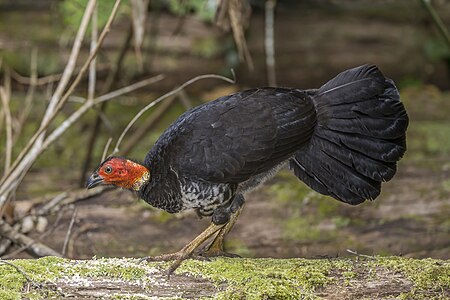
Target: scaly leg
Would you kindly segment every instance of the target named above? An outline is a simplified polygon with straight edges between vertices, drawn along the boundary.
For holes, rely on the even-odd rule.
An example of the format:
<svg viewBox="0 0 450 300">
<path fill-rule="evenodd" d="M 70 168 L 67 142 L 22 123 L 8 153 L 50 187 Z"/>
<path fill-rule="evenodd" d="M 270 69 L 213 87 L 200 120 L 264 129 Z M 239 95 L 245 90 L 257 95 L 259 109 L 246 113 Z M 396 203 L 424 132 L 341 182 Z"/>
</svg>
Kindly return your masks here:
<svg viewBox="0 0 450 300">
<path fill-rule="evenodd" d="M 229 220 L 223 228 L 219 232 L 211 244 L 204 248 L 200 251 L 200 255 L 207 257 L 225 256 L 230 257 L 239 257 L 238 255 L 225 252 L 224 249 L 224 241 L 225 237 L 231 230 L 235 224 L 239 216 L 243 209 L 245 202 L 245 200 L 242 194 L 237 194 L 233 200 L 230 206 L 224 210 L 215 212 L 216 216 L 224 216 L 225 214 L 227 220 Z M 213 220 L 214 222 L 214 215 Z"/>
<path fill-rule="evenodd" d="M 224 224 L 218 225 L 211 223 L 208 227 L 193 240 L 184 247 L 179 251 L 174 253 L 166 254 L 161 255 L 153 257 L 145 257 L 139 261 L 161 261 L 176 260 L 167 271 L 169 276 L 181 265 L 182 261 L 186 259 L 192 255 L 193 251 L 197 248 L 223 227 L 224 227 Z"/>
<path fill-rule="evenodd" d="M 231 231 L 243 209 L 243 205 L 230 217 L 230 221 L 220 230 L 215 238 L 210 245 L 201 250 L 200 255 L 206 257 L 215 257 L 219 256 L 234 257 L 239 257 L 239 255 L 231 253 L 225 252 L 224 247 L 224 240 L 226 235 Z"/>
</svg>

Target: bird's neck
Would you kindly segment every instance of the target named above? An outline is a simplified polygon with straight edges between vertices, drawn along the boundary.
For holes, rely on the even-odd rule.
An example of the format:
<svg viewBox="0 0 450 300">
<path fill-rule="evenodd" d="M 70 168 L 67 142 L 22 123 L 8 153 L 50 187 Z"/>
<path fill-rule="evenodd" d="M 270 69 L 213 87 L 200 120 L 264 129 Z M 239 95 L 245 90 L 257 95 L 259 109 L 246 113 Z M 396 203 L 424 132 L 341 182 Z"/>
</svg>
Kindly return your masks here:
<svg viewBox="0 0 450 300">
<path fill-rule="evenodd" d="M 132 189 L 136 191 L 138 191 L 145 185 L 149 182 L 150 178 L 150 172 L 147 170 L 146 170 L 139 176 L 136 178 L 132 186 Z"/>
<path fill-rule="evenodd" d="M 128 160 L 127 163 L 127 167 L 129 174 L 129 179 L 124 187 L 130 189 L 137 191 L 138 191 L 145 185 L 150 181 L 150 172 L 148 168 L 140 164 L 133 161 Z"/>
<path fill-rule="evenodd" d="M 177 175 L 171 168 L 166 166 L 162 167 L 154 166 L 154 168 L 150 167 L 152 174 L 151 179 L 141 185 L 140 189 L 138 191 L 138 196 L 151 205 L 158 208 L 163 209 L 171 213 L 179 212 L 182 208 L 180 183 Z"/>
</svg>

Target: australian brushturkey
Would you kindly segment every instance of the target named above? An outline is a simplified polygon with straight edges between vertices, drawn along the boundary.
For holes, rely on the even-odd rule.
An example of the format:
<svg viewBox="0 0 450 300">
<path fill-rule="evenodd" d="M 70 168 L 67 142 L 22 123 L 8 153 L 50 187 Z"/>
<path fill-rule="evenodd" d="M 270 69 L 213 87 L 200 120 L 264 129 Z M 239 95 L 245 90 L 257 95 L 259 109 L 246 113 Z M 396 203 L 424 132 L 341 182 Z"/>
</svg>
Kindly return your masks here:
<svg viewBox="0 0 450 300">
<path fill-rule="evenodd" d="M 288 88 L 262 88 L 252 89 L 226 96 L 196 107 L 183 114 L 164 132 L 146 156 L 142 164 L 119 157 L 111 157 L 105 160 L 91 176 L 86 184 L 88 188 L 103 184 L 111 184 L 136 191 L 139 196 L 151 205 L 173 213 L 194 208 L 200 216 L 212 216 L 212 224 L 190 243 L 177 253 L 159 256 L 155 259 L 178 259 L 169 271 L 174 270 L 184 258 L 189 257 L 199 246 L 216 233 L 218 233 L 203 255 L 223 255 L 223 239 L 233 226 L 244 204 L 244 193 L 251 190 L 272 176 L 287 164 L 297 177 L 317 192 L 353 205 L 359 204 L 368 199 L 373 200 L 379 195 L 382 182 L 390 180 L 396 172 L 396 163 L 406 151 L 406 131 L 408 124 L 408 117 L 393 81 L 384 77 L 376 66 L 364 65 L 341 73 L 317 90 L 303 90 Z"/>
</svg>

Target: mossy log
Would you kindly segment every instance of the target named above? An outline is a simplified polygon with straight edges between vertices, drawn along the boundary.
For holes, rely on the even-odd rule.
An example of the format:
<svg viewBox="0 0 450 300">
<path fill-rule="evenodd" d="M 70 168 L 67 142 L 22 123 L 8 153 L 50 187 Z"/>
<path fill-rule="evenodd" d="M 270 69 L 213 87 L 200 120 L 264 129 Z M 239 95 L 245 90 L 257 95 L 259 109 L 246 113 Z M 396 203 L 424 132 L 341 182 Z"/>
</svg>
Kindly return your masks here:
<svg viewBox="0 0 450 300">
<path fill-rule="evenodd" d="M 169 263 L 153 262 L 140 264 L 138 259 L 124 258 L 94 258 L 90 260 L 73 260 L 51 257 L 36 259 L 0 261 L 0 295 L 0 299 L 34 299 L 63 298 L 86 299 L 98 298 L 115 299 L 381 299 L 450 299 L 450 260 L 416 259 L 396 257 L 356 257 L 348 258 L 294 259 L 254 259 L 222 258 L 205 261 L 187 260 L 169 279 L 166 274 Z"/>
</svg>

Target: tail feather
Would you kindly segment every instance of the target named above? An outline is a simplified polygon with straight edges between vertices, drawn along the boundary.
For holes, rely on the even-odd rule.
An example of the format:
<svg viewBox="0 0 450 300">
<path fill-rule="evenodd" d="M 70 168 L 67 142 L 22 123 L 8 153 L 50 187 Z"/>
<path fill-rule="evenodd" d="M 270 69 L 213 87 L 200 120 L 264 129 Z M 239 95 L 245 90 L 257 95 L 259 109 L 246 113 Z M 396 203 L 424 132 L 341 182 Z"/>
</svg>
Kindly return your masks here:
<svg viewBox="0 0 450 300">
<path fill-rule="evenodd" d="M 320 193 L 332 196 L 344 202 L 357 205 L 367 199 L 374 199 L 380 194 L 381 182 L 391 180 L 396 171 L 396 163 L 403 155 L 406 150 L 406 131 L 408 124 L 408 117 L 393 81 L 384 77 L 377 67 L 365 65 L 341 73 L 317 90 L 311 93 L 316 108 L 317 118 L 317 126 L 308 145 L 296 152 L 295 157 L 291 160 L 290 165 L 297 177 Z"/>
<path fill-rule="evenodd" d="M 340 151 L 339 148 L 343 146 L 335 143 L 332 147 L 328 147 L 322 150 L 329 156 L 334 158 L 338 160 L 347 166 L 355 169 L 359 173 L 367 177 L 380 182 L 385 181 L 389 181 L 395 175 L 396 171 L 396 163 L 382 162 L 367 156 L 362 153 L 355 151 Z"/>
</svg>

